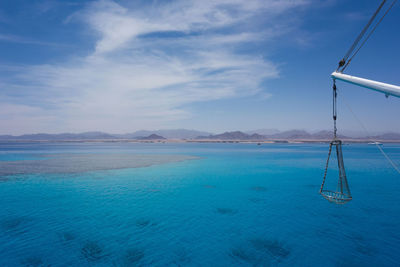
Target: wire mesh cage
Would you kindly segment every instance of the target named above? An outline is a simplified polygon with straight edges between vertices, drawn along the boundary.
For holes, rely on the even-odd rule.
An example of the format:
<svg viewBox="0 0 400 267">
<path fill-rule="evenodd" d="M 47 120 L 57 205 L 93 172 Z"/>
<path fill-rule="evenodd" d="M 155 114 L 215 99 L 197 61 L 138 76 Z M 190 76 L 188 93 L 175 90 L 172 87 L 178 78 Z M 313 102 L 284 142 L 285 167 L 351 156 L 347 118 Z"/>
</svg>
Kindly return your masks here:
<svg viewBox="0 0 400 267">
<path fill-rule="evenodd" d="M 346 176 L 343 159 L 342 148 L 342 144 L 341 140 L 335 139 L 330 143 L 328 157 L 325 170 L 323 181 L 320 190 L 320 194 L 326 199 L 331 202 L 338 204 L 344 204 L 352 200 L 352 198 Z M 327 175 L 329 163 L 331 157 L 332 149 L 336 150 L 337 161 L 338 167 L 338 182 L 335 190 L 325 188 L 326 186 L 325 182 L 326 182 Z"/>
</svg>

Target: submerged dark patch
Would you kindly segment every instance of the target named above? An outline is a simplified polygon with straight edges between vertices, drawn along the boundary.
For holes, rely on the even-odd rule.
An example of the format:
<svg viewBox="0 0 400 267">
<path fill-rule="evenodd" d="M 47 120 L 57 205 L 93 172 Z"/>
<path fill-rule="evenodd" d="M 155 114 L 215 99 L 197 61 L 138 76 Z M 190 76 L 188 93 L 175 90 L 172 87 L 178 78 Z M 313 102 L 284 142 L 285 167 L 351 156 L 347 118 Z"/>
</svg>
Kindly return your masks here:
<svg viewBox="0 0 400 267">
<path fill-rule="evenodd" d="M 288 257 L 290 253 L 290 251 L 284 247 L 282 243 L 276 240 L 272 240 L 257 238 L 258 239 L 253 239 L 250 241 L 254 248 L 261 251 L 266 252 L 272 256 L 273 257 L 279 259 Z"/>
<path fill-rule="evenodd" d="M 266 192 L 267 190 L 267 188 L 262 186 L 254 186 L 250 188 L 250 190 L 258 192 Z"/>
<path fill-rule="evenodd" d="M 31 256 L 33 257 L 28 257 L 22 260 L 21 263 L 23 266 L 30 267 L 38 267 L 51 266 L 49 265 L 45 265 L 42 259 L 43 258 L 41 258 L 37 256 Z"/>
<path fill-rule="evenodd" d="M 271 264 L 271 258 L 267 255 L 263 253 L 258 253 L 247 246 L 245 247 L 239 246 L 241 247 L 236 247 L 231 250 L 230 252 L 230 256 L 242 264 L 245 263 L 249 264 L 251 266 L 270 266 Z"/>
<path fill-rule="evenodd" d="M 253 256 L 247 251 L 242 248 L 233 248 L 230 253 L 230 257 L 231 255 L 232 257 L 240 260 L 243 261 L 251 263 L 255 260 Z"/>
<path fill-rule="evenodd" d="M 22 216 L 11 216 L 0 221 L 0 225 L 1 229 L 7 232 L 12 231 L 10 232 L 22 230 L 21 228 L 25 227 L 26 223 L 30 220 L 26 217 Z"/>
<path fill-rule="evenodd" d="M 250 201 L 254 203 L 258 203 L 266 201 L 265 200 L 261 198 L 249 198 L 249 202 Z"/>
<path fill-rule="evenodd" d="M 150 219 L 142 218 L 137 220 L 136 219 L 135 225 L 136 223 L 136 226 L 143 228 L 148 226 L 152 226 L 156 225 L 156 223 L 151 221 Z"/>
<path fill-rule="evenodd" d="M 360 244 L 356 246 L 356 250 L 360 253 L 368 256 L 373 256 L 375 253 L 375 249 L 372 247 L 368 245 L 364 244 Z"/>
<path fill-rule="evenodd" d="M 353 234 L 350 238 L 355 244 L 355 249 L 360 253 L 365 255 L 370 256 L 374 255 L 376 252 L 374 247 L 370 245 L 372 244 L 366 240 L 362 235 L 357 234 Z"/>
<path fill-rule="evenodd" d="M 2 221 L 1 222 L 1 227 L 6 230 L 11 230 L 16 228 L 22 223 L 23 219 L 18 217 L 16 218 L 9 218 Z"/>
<path fill-rule="evenodd" d="M 66 242 L 71 241 L 75 239 L 75 235 L 73 233 L 69 232 L 64 232 L 59 234 L 61 240 Z"/>
<path fill-rule="evenodd" d="M 177 248 L 177 249 L 174 254 L 175 255 L 175 259 L 171 262 L 172 265 L 177 266 L 186 266 L 190 261 L 191 263 L 191 258 L 189 254 L 188 250 L 183 247 L 181 248 Z"/>
<path fill-rule="evenodd" d="M 129 265 L 135 264 L 144 258 L 144 253 L 141 249 L 135 248 L 130 248 L 126 253 L 124 257 L 124 262 Z"/>
<path fill-rule="evenodd" d="M 101 259 L 107 256 L 104 252 L 103 248 L 97 243 L 92 241 L 90 242 L 88 242 L 82 247 L 81 252 L 84 257 L 89 261 L 96 261 Z"/>
<path fill-rule="evenodd" d="M 345 267 L 362 266 L 366 266 L 365 263 L 359 261 L 361 260 L 357 259 L 352 255 L 344 255 L 341 259 L 337 259 L 339 260 L 332 266 L 339 267 Z"/>
<path fill-rule="evenodd" d="M 261 239 L 251 239 L 250 242 L 251 246 L 247 241 L 243 245 L 232 248 L 229 254 L 230 256 L 240 262 L 244 262 L 252 266 L 269 266 L 275 261 L 280 261 L 285 258 L 290 254 L 290 251 L 284 248 L 278 241 Z"/>
<path fill-rule="evenodd" d="M 228 208 L 217 208 L 217 212 L 221 214 L 234 214 L 238 211 Z"/>
</svg>

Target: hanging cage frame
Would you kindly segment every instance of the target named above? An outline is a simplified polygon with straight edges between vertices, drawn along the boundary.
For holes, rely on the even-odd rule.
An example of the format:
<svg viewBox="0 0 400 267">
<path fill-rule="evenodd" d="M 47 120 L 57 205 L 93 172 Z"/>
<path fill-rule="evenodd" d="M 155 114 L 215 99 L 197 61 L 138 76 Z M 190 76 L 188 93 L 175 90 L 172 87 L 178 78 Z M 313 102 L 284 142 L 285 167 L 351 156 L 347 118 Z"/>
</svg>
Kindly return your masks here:
<svg viewBox="0 0 400 267">
<path fill-rule="evenodd" d="M 324 198 L 333 203 L 340 204 L 344 204 L 352 200 L 352 198 L 347 179 L 343 160 L 342 147 L 342 141 L 336 138 L 330 142 L 329 150 L 323 181 L 319 192 Z M 337 183 L 336 191 L 325 189 L 325 182 L 326 180 L 330 157 L 332 153 L 332 148 L 335 147 L 337 158 L 339 174 L 338 185 Z"/>
</svg>

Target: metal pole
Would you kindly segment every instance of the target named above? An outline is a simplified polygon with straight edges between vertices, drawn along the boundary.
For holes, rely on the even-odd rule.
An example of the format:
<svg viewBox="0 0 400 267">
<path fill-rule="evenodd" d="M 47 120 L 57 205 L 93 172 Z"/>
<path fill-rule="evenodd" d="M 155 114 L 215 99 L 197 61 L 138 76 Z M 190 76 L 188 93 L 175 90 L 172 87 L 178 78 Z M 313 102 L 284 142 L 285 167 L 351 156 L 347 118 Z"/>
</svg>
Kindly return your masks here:
<svg viewBox="0 0 400 267">
<path fill-rule="evenodd" d="M 331 77 L 335 80 L 339 80 L 353 84 L 370 89 L 376 91 L 383 93 L 387 96 L 391 95 L 396 97 L 400 97 L 400 86 L 393 85 L 366 79 L 353 76 L 337 72 L 336 71 L 331 74 Z"/>
</svg>

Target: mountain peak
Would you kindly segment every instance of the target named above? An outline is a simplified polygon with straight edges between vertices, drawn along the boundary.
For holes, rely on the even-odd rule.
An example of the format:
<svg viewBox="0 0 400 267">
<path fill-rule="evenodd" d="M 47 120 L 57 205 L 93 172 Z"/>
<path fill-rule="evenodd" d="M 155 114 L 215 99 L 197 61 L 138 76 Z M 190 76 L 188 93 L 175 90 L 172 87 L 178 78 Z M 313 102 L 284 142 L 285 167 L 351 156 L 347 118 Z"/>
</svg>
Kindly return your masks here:
<svg viewBox="0 0 400 267">
<path fill-rule="evenodd" d="M 240 131 L 233 131 L 231 132 L 225 132 L 221 134 L 205 136 L 199 136 L 198 139 L 208 139 L 227 140 L 257 140 L 262 139 L 265 137 L 263 136 L 258 134 L 254 134 L 250 135 L 242 132 Z"/>
<path fill-rule="evenodd" d="M 139 137 L 136 139 L 141 140 L 163 140 L 167 139 L 162 136 L 155 134 L 151 134 L 151 135 L 143 137 Z"/>
</svg>

